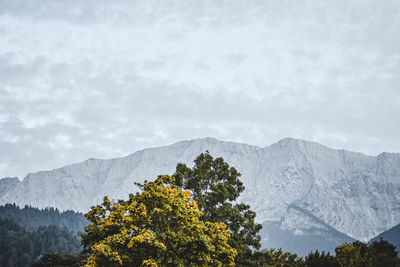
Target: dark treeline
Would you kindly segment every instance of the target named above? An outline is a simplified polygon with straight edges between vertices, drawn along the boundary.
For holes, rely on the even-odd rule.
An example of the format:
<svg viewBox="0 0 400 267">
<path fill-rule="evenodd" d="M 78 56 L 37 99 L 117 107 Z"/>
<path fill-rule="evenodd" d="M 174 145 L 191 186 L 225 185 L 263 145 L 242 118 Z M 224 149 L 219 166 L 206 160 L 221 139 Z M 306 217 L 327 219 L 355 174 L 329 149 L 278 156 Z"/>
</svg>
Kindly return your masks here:
<svg viewBox="0 0 400 267">
<path fill-rule="evenodd" d="M 57 209 L 49 208 L 42 210 L 26 206 L 22 209 L 14 204 L 8 204 L 0 207 L 0 266 L 4 267 L 21 266 L 81 266 L 87 256 L 80 254 L 82 248 L 76 231 L 82 231 L 84 225 L 88 224 L 83 214 L 70 211 L 60 213 Z M 306 258 L 300 258 L 295 254 L 273 249 L 260 251 L 257 256 L 257 266 L 282 266 L 317 267 L 321 266 L 332 267 L 357 266 L 363 267 L 400 266 L 396 247 L 384 240 L 380 240 L 367 244 L 356 242 L 338 246 L 335 251 L 336 255 L 317 251 L 310 253 Z"/>
<path fill-rule="evenodd" d="M 55 208 L 50 208 L 40 209 L 29 206 L 25 206 L 24 208 L 20 208 L 14 204 L 7 204 L 0 207 L 0 219 L 6 219 L 11 220 L 27 229 L 34 230 L 41 226 L 47 226 L 54 225 L 60 228 L 65 227 L 77 233 L 83 231 L 88 222 L 82 213 L 77 212 L 73 211 L 67 211 L 61 212 Z"/>
<path fill-rule="evenodd" d="M 304 264 L 298 266 L 311 267 L 349 267 L 353 266 L 366 267 L 400 267 L 400 260 L 398 257 L 398 253 L 395 246 L 385 240 L 381 239 L 381 240 L 372 242 L 370 245 L 357 241 L 340 245 L 335 249 L 336 255 L 334 256 L 317 251 L 315 252 L 311 252 L 305 259 Z"/>
<path fill-rule="evenodd" d="M 310 253 L 304 258 L 299 257 L 295 254 L 287 252 L 283 252 L 282 249 L 278 249 L 262 250 L 256 254 L 257 262 L 256 266 L 265 267 L 400 267 L 400 261 L 395 247 L 385 240 L 373 241 L 370 245 L 357 241 L 352 243 L 348 243 L 340 245 L 335 249 L 336 255 L 331 255 L 328 253 L 316 251 Z M 82 254 L 69 254 L 63 255 L 59 253 L 50 252 L 44 255 L 33 264 L 32 267 L 63 266 L 83 266 L 88 255 Z M 132 266 L 124 264 L 120 266 Z"/>
<path fill-rule="evenodd" d="M 20 208 L 14 204 L 7 204 L 0 207 L 0 266 L 4 267 L 19 266 L 29 266 L 42 256 L 51 251 L 63 255 L 70 253 L 81 253 L 80 239 L 78 233 L 83 231 L 88 222 L 82 213 L 71 211 L 60 212 L 58 209 L 52 208 L 40 209 L 27 206 Z"/>
<path fill-rule="evenodd" d="M 399 249 L 400 247 L 400 224 L 380 234 L 376 237 L 371 240 L 370 243 L 371 243 L 374 241 L 378 241 L 381 239 L 387 240 L 388 241 Z"/>
<path fill-rule="evenodd" d="M 29 266 L 36 260 L 50 251 L 54 251 L 63 255 L 69 252 L 75 253 L 79 253 L 81 249 L 80 245 L 80 241 L 77 235 L 66 228 L 60 228 L 54 225 L 46 226 L 40 226 L 34 230 L 28 230 L 14 222 L 7 219 L 0 219 L 0 266 L 8 267 L 21 266 Z"/>
</svg>

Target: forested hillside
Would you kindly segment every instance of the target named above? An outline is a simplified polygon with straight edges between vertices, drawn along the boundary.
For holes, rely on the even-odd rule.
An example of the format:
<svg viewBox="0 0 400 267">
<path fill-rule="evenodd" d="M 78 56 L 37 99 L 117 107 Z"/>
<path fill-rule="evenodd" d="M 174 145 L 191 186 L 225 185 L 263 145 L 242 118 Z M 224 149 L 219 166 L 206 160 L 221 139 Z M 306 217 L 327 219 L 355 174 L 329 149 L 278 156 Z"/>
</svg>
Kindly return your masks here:
<svg viewBox="0 0 400 267">
<path fill-rule="evenodd" d="M 81 251 L 80 240 L 78 233 L 83 231 L 84 226 L 89 224 L 83 214 L 72 211 L 66 211 L 60 213 L 58 209 L 48 208 L 42 210 L 27 206 L 20 208 L 14 204 L 7 204 L 0 207 L 0 266 L 4 267 L 19 266 L 29 266 L 42 255 L 44 255 L 50 251 L 57 252 L 61 254 L 72 253 L 78 253 Z"/>
<path fill-rule="evenodd" d="M 397 250 L 399 250 L 400 248 L 400 224 L 399 224 L 384 232 L 380 234 L 376 237 L 372 239 L 369 243 L 371 243 L 374 241 L 378 241 L 381 239 L 387 240 L 395 246 L 396 246 Z"/>
<path fill-rule="evenodd" d="M 71 211 L 58 212 L 60 211 L 55 208 L 50 208 L 40 209 L 29 206 L 25 206 L 24 208 L 20 208 L 14 204 L 5 204 L 4 206 L 0 206 L 0 219 L 8 219 L 13 221 L 26 228 L 31 230 L 36 229 L 41 226 L 46 226 L 53 225 L 61 228 L 65 227 L 72 231 L 76 233 L 82 232 L 84 227 L 88 224 L 88 222 L 82 213 Z"/>
<path fill-rule="evenodd" d="M 80 253 L 80 241 L 77 235 L 66 228 L 60 228 L 54 225 L 46 226 L 41 226 L 34 230 L 28 230 L 14 222 L 10 220 L 6 220 L 0 219 L 0 266 L 8 267 L 19 266 L 29 266 L 42 255 L 46 254 L 50 250 L 64 254 L 69 252 L 74 253 Z"/>
</svg>

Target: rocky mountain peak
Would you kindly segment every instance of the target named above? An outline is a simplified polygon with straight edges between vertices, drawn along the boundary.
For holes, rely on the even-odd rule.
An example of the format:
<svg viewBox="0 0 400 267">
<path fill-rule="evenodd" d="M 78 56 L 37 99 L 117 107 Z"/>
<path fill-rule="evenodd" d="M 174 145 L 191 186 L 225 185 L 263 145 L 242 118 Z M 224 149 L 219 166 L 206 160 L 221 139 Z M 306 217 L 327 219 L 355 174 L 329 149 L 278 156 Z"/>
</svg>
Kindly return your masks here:
<svg viewBox="0 0 400 267">
<path fill-rule="evenodd" d="M 246 188 L 239 200 L 249 204 L 257 213 L 257 221 L 262 222 L 267 221 L 278 222 L 292 230 L 299 226 L 294 216 L 285 216 L 289 207 L 294 205 L 299 208 L 294 215 L 303 212 L 309 218 L 320 221 L 338 231 L 360 240 L 366 240 L 392 227 L 400 222 L 400 154 L 382 154 L 376 157 L 348 151 L 332 149 L 314 142 L 291 138 L 285 138 L 270 146 L 262 148 L 245 144 L 223 141 L 213 138 L 203 138 L 180 142 L 167 146 L 145 149 L 125 157 L 107 160 L 91 159 L 50 171 L 32 173 L 20 182 L 16 179 L 0 179 L 0 204 L 16 202 L 20 206 L 27 204 L 41 208 L 52 206 L 64 210 L 69 209 L 86 212 L 92 205 L 99 203 L 105 194 L 113 198 L 126 198 L 128 194 L 137 190 L 133 183 L 153 179 L 160 174 L 172 174 L 177 163 L 181 162 L 191 166 L 196 156 L 207 150 L 215 157 L 222 157 L 242 174 L 242 180 Z"/>
</svg>

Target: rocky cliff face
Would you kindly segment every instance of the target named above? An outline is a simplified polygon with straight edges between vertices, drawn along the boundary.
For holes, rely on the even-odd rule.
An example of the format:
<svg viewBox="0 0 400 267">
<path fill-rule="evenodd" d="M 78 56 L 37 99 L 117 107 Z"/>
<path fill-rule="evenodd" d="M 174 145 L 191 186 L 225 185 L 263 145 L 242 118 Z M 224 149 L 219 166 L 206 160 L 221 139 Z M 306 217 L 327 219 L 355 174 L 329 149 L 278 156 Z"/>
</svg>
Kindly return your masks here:
<svg viewBox="0 0 400 267">
<path fill-rule="evenodd" d="M 0 204 L 14 202 L 19 205 L 29 204 L 41 208 L 51 206 L 64 210 L 87 211 L 91 206 L 101 201 L 104 194 L 114 198 L 124 198 L 136 189 L 133 183 L 153 179 L 160 174 L 172 174 L 178 161 L 190 165 L 198 154 L 207 150 L 215 157 L 221 157 L 241 172 L 246 189 L 240 200 L 249 204 L 257 213 L 257 221 L 277 225 L 282 229 L 301 234 L 310 225 L 326 229 L 330 228 L 356 239 L 366 241 L 400 222 L 400 154 L 384 153 L 374 157 L 358 153 L 341 150 L 334 150 L 314 142 L 287 138 L 265 148 L 230 142 L 225 142 L 210 138 L 179 142 L 172 145 L 142 150 L 126 157 L 107 160 L 91 159 L 54 170 L 29 174 L 20 182 L 5 182 L 0 179 Z"/>
<path fill-rule="evenodd" d="M 17 177 L 10 178 L 12 177 L 5 177 L 7 178 L 0 179 L 0 196 L 3 196 L 7 194 L 8 192 L 9 191 L 15 187 L 19 182 L 19 181 Z"/>
</svg>

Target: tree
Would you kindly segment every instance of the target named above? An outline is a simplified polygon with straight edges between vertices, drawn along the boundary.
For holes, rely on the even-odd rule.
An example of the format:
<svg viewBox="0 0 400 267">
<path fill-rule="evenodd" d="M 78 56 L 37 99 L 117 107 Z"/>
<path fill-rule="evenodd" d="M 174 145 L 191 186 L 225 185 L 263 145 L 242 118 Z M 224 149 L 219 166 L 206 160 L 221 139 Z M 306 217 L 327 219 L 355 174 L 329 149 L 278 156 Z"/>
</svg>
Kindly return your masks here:
<svg viewBox="0 0 400 267">
<path fill-rule="evenodd" d="M 356 241 L 351 244 L 347 243 L 339 246 L 335 249 L 336 253 L 336 258 L 342 267 L 351 266 L 370 267 L 391 266 L 396 267 L 400 267 L 400 261 L 397 255 L 396 249 L 393 245 L 386 241 L 381 239 L 379 242 L 375 241 L 369 246 L 368 245 L 358 241 Z"/>
<path fill-rule="evenodd" d="M 258 234 L 261 228 L 260 224 L 255 223 L 256 212 L 250 210 L 250 206 L 242 203 L 235 203 L 241 192 L 245 189 L 242 182 L 238 179 L 241 175 L 235 168 L 231 167 L 221 158 L 214 159 L 208 151 L 199 155 L 194 161 L 194 167 L 190 168 L 183 164 L 179 163 L 173 176 L 175 177 L 174 184 L 185 190 L 190 190 L 193 194 L 193 199 L 197 202 L 199 209 L 203 212 L 202 221 L 221 222 L 226 224 L 232 235 L 228 242 L 230 246 L 236 249 L 238 254 L 235 260 L 236 266 L 257 266 L 257 257 L 254 251 L 260 249 L 260 237 Z"/>
<path fill-rule="evenodd" d="M 374 241 L 370 246 L 371 253 L 370 251 L 370 253 L 373 258 L 374 266 L 377 267 L 383 267 L 387 266 L 400 267 L 400 260 L 398 257 L 398 252 L 396 251 L 396 247 L 387 241 L 381 238 L 379 242 L 378 241 Z"/>
<path fill-rule="evenodd" d="M 27 230 L 22 226 L 10 220 L 4 220 L 0 219 L 0 266 L 6 266 L 10 265 L 21 266 L 30 266 L 34 260 L 50 251 L 51 249 L 55 252 L 64 254 L 68 252 L 78 252 L 81 250 L 79 240 L 77 236 L 66 228 L 61 229 L 54 225 L 48 226 L 42 226 L 37 229 L 31 230 Z M 52 244 L 51 240 L 59 240 L 53 244 Z M 72 266 L 71 264 L 67 264 L 64 266 Z M 55 265 L 47 265 L 51 267 Z"/>
<path fill-rule="evenodd" d="M 257 266 L 264 267 L 303 267 L 303 260 L 296 255 L 298 254 L 293 254 L 289 252 L 283 252 L 281 248 L 277 250 L 275 249 L 274 249 L 258 251 L 254 254 L 256 255 L 258 260 L 257 262 Z"/>
<path fill-rule="evenodd" d="M 357 241 L 351 244 L 347 243 L 340 245 L 335 248 L 336 254 L 336 258 L 340 265 L 344 267 L 360 267 L 369 266 L 373 267 L 373 265 L 368 254 L 368 249 L 367 245 L 361 242 Z"/>
<path fill-rule="evenodd" d="M 325 252 L 320 253 L 317 249 L 314 253 L 310 252 L 304 261 L 304 266 L 307 267 L 340 267 L 340 266 L 335 257 L 331 256 L 329 252 L 325 254 Z"/>
<path fill-rule="evenodd" d="M 84 256 L 82 255 L 71 254 L 71 253 L 64 255 L 62 255 L 56 252 L 50 251 L 39 259 L 39 260 L 35 262 L 30 266 L 35 267 L 46 267 L 50 266 L 55 267 L 78 267 L 82 265 L 84 261 Z"/>
<path fill-rule="evenodd" d="M 160 176 L 153 182 L 146 182 L 142 185 L 138 184 L 143 192 L 130 195 L 128 201 L 120 200 L 112 202 L 106 197 L 101 205 L 94 206 L 85 216 L 91 223 L 85 229 L 86 233 L 82 234 L 82 246 L 91 253 L 86 266 L 229 266 L 233 266 L 236 252 L 227 242 L 231 234 L 224 223 L 201 221 L 202 212 L 198 208 L 197 203 L 192 199 L 189 191 L 184 192 L 175 186 L 171 186 L 166 183 L 172 183 L 173 178 L 166 176 Z"/>
</svg>

